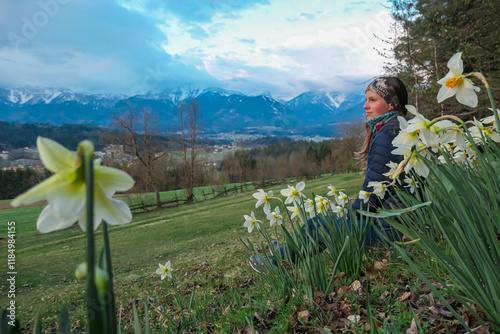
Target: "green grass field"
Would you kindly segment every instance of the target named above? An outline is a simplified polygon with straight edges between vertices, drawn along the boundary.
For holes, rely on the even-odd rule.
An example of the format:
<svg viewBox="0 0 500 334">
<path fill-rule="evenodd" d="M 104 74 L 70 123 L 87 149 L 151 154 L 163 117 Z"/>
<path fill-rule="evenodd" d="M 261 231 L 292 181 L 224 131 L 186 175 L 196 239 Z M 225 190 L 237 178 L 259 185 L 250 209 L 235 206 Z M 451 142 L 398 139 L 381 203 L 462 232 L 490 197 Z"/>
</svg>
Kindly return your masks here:
<svg viewBox="0 0 500 334">
<path fill-rule="evenodd" d="M 111 227 L 110 236 L 117 306 L 123 305 L 123 312 L 130 311 L 131 302 L 145 298 L 167 298 L 175 288 L 179 291 L 197 288 L 197 300 L 211 299 L 223 287 L 229 288 L 232 294 L 243 288 L 242 295 L 250 293 L 243 283 L 254 279 L 256 275 L 247 264 L 244 248 L 239 238 L 251 237 L 253 241 L 258 241 L 258 234 L 249 234 L 243 226 L 244 220 L 243 215 L 255 210 L 255 200 L 251 195 L 253 191 L 229 196 L 138 215 L 128 225 Z M 76 280 L 74 274 L 77 265 L 85 260 L 85 235 L 78 227 L 47 234 L 38 234 L 36 230 L 36 220 L 42 206 L 21 208 L 0 210 L 0 230 L 2 239 L 6 236 L 6 224 L 10 221 L 16 221 L 16 302 L 18 319 L 23 323 L 33 322 L 36 312 L 42 313 L 44 323 L 55 323 L 61 306 L 67 303 L 73 321 L 83 321 L 84 314 L 83 309 L 84 283 Z M 305 192 L 309 197 L 312 193 L 324 195 L 328 192 L 327 185 L 332 184 L 355 197 L 364 179 L 357 173 L 320 178 L 306 182 Z M 174 271 L 174 281 L 161 281 L 155 273 L 159 263 L 164 263 L 171 260 Z M 6 307 L 9 301 L 2 289 L 0 307 Z M 7 253 L 7 243 L 5 239 L 0 241 L 2 255 Z M 228 324 L 228 326 L 244 326 L 245 317 L 233 317 L 240 320 L 243 324 Z M 97 244 L 101 244 L 101 230 L 99 227 L 96 238 Z M 285 185 L 270 188 L 277 194 Z M 6 282 L 6 270 L 1 273 L 2 282 Z M 173 194 L 164 193 L 163 197 L 167 198 Z M 256 293 L 266 295 L 264 289 Z M 257 211 L 262 215 L 260 207 Z"/>
</svg>

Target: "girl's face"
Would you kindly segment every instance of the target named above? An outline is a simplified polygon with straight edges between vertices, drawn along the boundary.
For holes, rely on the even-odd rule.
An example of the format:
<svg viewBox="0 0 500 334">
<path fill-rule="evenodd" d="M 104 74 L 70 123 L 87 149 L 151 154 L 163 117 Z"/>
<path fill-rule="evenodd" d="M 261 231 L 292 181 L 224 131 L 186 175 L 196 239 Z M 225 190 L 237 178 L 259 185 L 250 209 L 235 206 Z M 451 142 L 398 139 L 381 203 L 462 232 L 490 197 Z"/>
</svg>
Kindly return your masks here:
<svg viewBox="0 0 500 334">
<path fill-rule="evenodd" d="M 366 114 L 366 121 L 376 117 L 384 114 L 392 110 L 394 108 L 384 100 L 381 96 L 376 93 L 372 91 L 368 90 L 365 94 L 365 102 L 364 107 Z"/>
</svg>

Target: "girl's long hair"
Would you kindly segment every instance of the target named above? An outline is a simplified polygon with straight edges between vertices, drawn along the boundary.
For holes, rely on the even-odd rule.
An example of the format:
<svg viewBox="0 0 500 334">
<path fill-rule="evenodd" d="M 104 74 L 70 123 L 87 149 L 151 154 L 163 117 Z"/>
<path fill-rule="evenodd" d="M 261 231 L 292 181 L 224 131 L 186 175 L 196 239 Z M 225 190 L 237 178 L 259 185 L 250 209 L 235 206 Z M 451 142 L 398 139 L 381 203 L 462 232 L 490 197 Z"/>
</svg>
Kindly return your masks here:
<svg viewBox="0 0 500 334">
<path fill-rule="evenodd" d="M 398 112 L 404 116 L 407 114 L 407 110 L 405 106 L 408 104 L 408 95 L 407 90 L 405 86 L 401 80 L 395 77 L 381 77 L 377 79 L 385 79 L 394 89 L 399 102 L 398 106 L 400 106 L 393 110 Z M 355 153 L 360 161 L 362 166 L 361 171 L 361 175 L 366 173 L 369 151 L 374 135 L 372 134 L 370 126 L 366 123 L 366 136 L 361 150 Z"/>
</svg>

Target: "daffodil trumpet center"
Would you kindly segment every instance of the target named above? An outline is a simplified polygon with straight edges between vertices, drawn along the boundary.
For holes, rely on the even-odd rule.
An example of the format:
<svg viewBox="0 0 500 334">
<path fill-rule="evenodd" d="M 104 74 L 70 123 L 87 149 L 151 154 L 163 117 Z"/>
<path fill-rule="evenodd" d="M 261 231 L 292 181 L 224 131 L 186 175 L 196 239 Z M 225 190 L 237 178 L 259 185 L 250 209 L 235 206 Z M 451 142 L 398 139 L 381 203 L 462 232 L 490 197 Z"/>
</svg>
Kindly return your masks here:
<svg viewBox="0 0 500 334">
<path fill-rule="evenodd" d="M 87 140 L 83 140 L 78 146 L 77 150 L 76 171 L 76 178 L 75 183 L 85 183 L 86 178 L 85 177 L 85 160 L 89 160 L 93 164 L 94 152 L 94 147 L 93 143 Z"/>
<path fill-rule="evenodd" d="M 82 158 L 78 157 L 76 164 L 77 164 L 76 175 L 76 179 L 75 177 L 74 183 L 78 184 L 79 183 L 85 183 L 85 165 L 83 162 L 83 156 Z"/>
<path fill-rule="evenodd" d="M 452 89 L 456 87 L 456 86 L 460 86 L 464 82 L 464 78 L 461 74 L 460 76 L 456 76 L 451 78 L 446 81 L 446 85 L 448 88 L 452 88 Z"/>
</svg>

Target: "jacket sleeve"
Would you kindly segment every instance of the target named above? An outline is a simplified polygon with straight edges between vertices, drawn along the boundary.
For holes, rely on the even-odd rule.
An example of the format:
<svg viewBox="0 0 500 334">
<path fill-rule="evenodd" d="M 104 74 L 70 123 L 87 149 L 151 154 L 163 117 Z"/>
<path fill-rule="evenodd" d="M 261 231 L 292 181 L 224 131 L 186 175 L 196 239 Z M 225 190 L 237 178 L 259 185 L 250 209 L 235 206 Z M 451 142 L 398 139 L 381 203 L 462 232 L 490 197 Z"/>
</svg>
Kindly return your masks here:
<svg viewBox="0 0 500 334">
<path fill-rule="evenodd" d="M 368 187 L 369 182 L 376 181 L 378 182 L 385 181 L 391 182 L 393 180 L 382 174 L 389 172 L 390 168 L 386 165 L 391 162 L 398 163 L 403 160 L 403 156 L 391 154 L 394 149 L 392 142 L 393 140 L 399 132 L 399 122 L 396 126 L 387 124 L 374 138 L 370 147 L 365 178 L 362 188 L 362 190 L 370 192 L 373 191 L 372 187 Z M 382 204 L 385 199 L 381 199 L 372 193 L 369 198 L 368 202 L 364 204 L 363 200 L 358 197 L 352 206 L 354 213 L 356 210 L 375 211 L 383 205 Z M 386 197 L 390 196 L 387 192 Z"/>
</svg>

